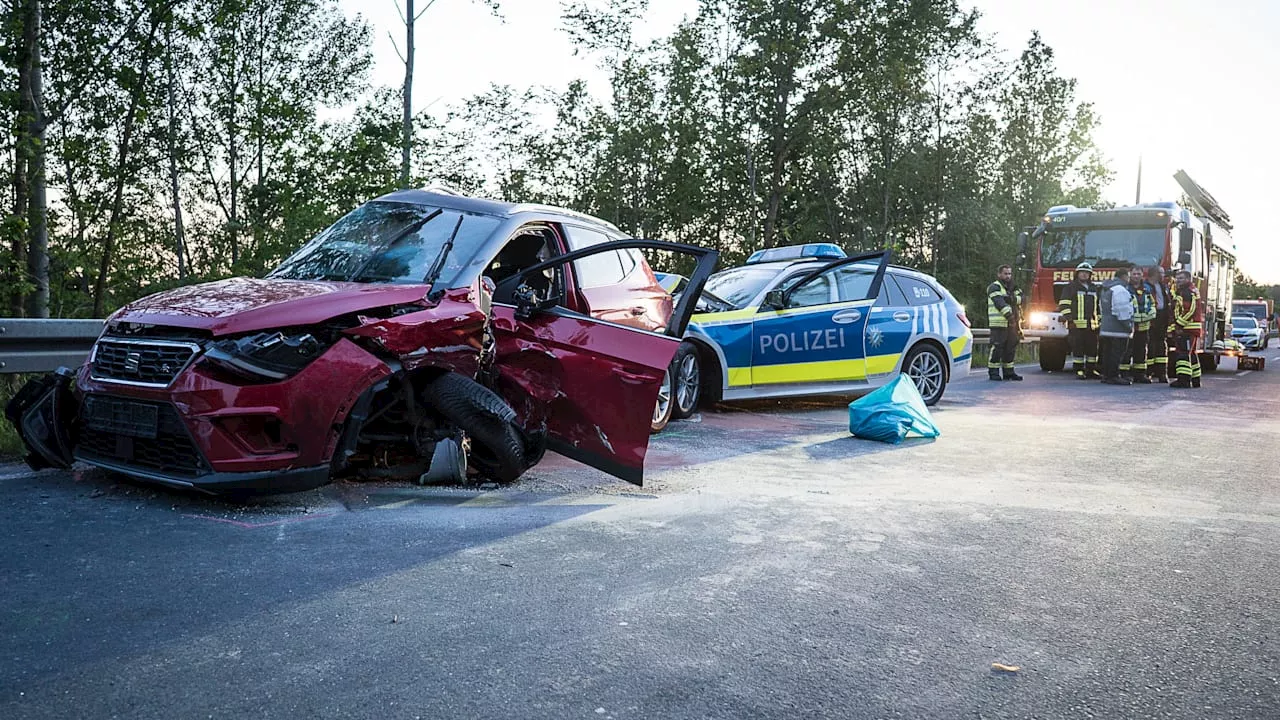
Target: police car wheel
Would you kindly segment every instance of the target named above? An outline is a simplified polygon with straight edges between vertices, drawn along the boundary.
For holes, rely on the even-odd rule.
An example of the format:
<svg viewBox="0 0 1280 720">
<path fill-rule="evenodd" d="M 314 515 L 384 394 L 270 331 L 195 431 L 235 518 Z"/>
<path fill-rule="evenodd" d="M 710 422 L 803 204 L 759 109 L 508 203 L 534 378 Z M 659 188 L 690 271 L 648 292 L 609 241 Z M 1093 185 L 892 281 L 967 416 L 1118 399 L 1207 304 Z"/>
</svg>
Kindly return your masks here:
<svg viewBox="0 0 1280 720">
<path fill-rule="evenodd" d="M 696 348 L 687 342 L 681 344 L 672 362 L 673 374 L 673 418 L 678 419 L 688 418 L 696 412 L 700 397 L 702 380 L 700 362 Z"/>
<path fill-rule="evenodd" d="M 941 398 L 945 390 L 946 382 L 946 369 L 944 357 L 934 346 L 921 344 L 914 347 L 904 360 L 901 371 L 910 376 L 926 404 L 930 406 L 935 405 Z"/>
<path fill-rule="evenodd" d="M 672 418 L 674 406 L 673 391 L 673 377 L 669 368 L 664 376 L 655 405 L 651 423 L 651 434 L 659 433 L 666 427 Z"/>
</svg>

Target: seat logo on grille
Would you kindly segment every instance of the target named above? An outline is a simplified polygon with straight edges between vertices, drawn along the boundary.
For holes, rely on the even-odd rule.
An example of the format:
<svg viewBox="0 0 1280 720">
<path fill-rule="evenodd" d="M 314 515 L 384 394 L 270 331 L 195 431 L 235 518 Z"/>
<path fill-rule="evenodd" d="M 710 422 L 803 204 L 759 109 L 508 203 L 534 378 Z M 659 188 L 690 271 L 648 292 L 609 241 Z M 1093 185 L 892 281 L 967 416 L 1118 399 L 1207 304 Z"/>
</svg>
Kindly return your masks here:
<svg viewBox="0 0 1280 720">
<path fill-rule="evenodd" d="M 124 367 L 125 371 L 132 374 L 136 374 L 140 371 L 141 353 L 137 352 L 129 352 L 126 357 L 124 363 Z"/>
</svg>

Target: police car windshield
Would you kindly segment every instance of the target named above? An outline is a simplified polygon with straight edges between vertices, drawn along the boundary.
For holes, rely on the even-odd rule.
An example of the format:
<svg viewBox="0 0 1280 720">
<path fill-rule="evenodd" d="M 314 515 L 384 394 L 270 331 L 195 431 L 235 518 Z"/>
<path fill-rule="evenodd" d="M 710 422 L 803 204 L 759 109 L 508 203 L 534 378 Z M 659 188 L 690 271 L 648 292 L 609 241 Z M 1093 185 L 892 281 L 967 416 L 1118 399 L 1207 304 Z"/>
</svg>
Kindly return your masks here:
<svg viewBox="0 0 1280 720">
<path fill-rule="evenodd" d="M 734 309 L 743 309 L 776 277 L 781 270 L 781 267 L 749 266 L 722 271 L 711 276 L 705 286 L 706 291 L 732 305 Z"/>
<path fill-rule="evenodd" d="M 1087 261 L 1096 266 L 1108 267 L 1156 265 L 1163 259 L 1165 252 L 1166 228 L 1077 228 L 1075 229 L 1051 230 L 1045 234 L 1042 242 L 1041 257 L 1041 266 L 1059 268 L 1074 267 L 1081 262 Z"/>
<path fill-rule="evenodd" d="M 1255 329 L 1259 326 L 1257 320 L 1252 317 L 1232 317 L 1232 324 L 1234 328 L 1247 329 Z"/>
</svg>

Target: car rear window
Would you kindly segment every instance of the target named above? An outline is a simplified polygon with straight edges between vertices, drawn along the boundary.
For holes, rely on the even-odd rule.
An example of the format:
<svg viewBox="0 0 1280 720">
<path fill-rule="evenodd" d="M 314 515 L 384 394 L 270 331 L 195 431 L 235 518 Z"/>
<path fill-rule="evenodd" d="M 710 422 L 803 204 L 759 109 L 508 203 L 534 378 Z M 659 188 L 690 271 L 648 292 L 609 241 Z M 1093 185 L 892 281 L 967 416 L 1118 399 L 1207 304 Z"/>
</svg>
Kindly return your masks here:
<svg viewBox="0 0 1280 720">
<path fill-rule="evenodd" d="M 924 281 L 914 278 L 897 275 L 896 279 L 903 293 L 911 305 L 927 305 L 941 302 L 942 298 L 934 288 Z"/>
<path fill-rule="evenodd" d="M 624 258 L 627 252 L 600 252 L 573 262 L 579 286 L 585 289 L 607 286 L 619 283 L 635 266 L 635 260 L 628 256 Z M 571 250 L 578 250 L 610 241 L 609 237 L 602 232 L 565 224 L 566 237 Z"/>
</svg>

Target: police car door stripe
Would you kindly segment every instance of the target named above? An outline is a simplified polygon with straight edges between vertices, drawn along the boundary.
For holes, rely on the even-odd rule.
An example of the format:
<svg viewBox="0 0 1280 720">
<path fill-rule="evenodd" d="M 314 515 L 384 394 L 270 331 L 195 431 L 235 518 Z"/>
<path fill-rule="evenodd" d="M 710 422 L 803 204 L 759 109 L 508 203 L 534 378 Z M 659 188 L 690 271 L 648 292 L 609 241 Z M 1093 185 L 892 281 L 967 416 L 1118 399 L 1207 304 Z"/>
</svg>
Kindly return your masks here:
<svg viewBox="0 0 1280 720">
<path fill-rule="evenodd" d="M 936 323 L 935 327 L 938 334 L 943 337 L 947 336 L 944 324 L 943 308 L 941 303 L 935 303 L 933 307 L 936 319 Z"/>
<path fill-rule="evenodd" d="M 918 307 L 913 307 L 912 332 L 913 337 L 919 334 L 920 308 Z"/>
</svg>

